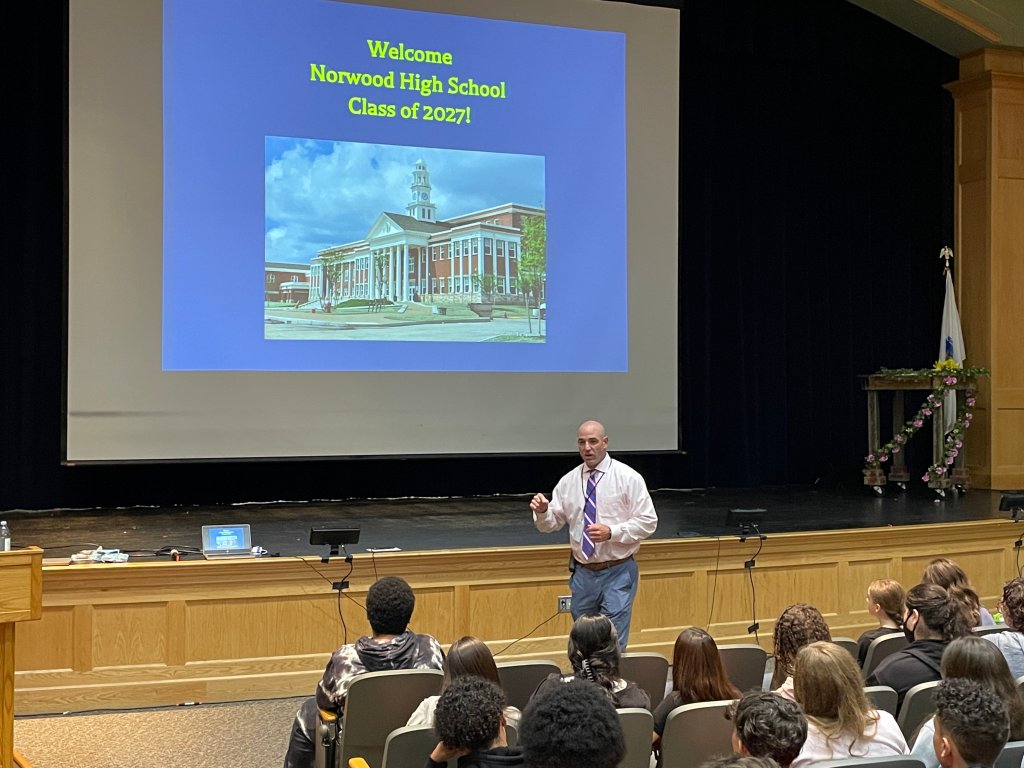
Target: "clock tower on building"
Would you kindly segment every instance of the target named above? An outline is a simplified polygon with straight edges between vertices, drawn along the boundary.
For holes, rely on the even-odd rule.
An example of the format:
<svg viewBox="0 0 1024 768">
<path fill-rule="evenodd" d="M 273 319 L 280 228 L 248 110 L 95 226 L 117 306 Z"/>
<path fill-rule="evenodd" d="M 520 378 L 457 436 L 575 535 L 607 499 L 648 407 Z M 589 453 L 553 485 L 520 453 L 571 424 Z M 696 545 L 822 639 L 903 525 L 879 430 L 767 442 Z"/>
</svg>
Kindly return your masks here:
<svg viewBox="0 0 1024 768">
<path fill-rule="evenodd" d="M 412 199 L 407 205 L 407 211 L 409 215 L 418 220 L 436 222 L 436 207 L 431 201 L 431 187 L 429 179 L 429 172 L 424 162 L 421 158 L 416 163 L 411 186 Z"/>
</svg>

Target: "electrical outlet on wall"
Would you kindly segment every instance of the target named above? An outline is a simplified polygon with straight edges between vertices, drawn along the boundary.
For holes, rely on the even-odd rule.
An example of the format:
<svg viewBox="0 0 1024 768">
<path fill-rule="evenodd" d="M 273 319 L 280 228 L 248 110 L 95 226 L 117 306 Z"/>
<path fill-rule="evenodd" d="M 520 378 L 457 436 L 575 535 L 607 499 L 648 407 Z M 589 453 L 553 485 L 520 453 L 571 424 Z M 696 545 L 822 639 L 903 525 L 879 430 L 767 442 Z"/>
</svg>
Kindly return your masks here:
<svg viewBox="0 0 1024 768">
<path fill-rule="evenodd" d="M 571 612 L 571 596 L 559 596 L 557 599 L 557 611 L 560 613 L 566 613 Z"/>
</svg>

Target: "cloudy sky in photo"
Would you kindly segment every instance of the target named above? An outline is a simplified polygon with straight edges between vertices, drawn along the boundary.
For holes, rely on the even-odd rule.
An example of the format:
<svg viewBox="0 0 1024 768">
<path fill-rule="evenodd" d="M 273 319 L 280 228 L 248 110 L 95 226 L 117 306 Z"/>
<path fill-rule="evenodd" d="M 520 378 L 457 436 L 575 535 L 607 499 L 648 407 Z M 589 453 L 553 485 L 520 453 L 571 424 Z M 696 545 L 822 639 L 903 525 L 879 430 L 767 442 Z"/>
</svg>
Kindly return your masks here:
<svg viewBox="0 0 1024 768">
<path fill-rule="evenodd" d="M 267 137 L 265 167 L 265 260 L 308 264 L 320 249 L 363 239 L 381 211 L 405 214 L 411 195 L 412 174 L 417 160 L 426 162 L 437 219 L 457 216 L 509 202 L 544 208 L 544 157 L 536 156 L 300 139 L 285 137 Z"/>
</svg>

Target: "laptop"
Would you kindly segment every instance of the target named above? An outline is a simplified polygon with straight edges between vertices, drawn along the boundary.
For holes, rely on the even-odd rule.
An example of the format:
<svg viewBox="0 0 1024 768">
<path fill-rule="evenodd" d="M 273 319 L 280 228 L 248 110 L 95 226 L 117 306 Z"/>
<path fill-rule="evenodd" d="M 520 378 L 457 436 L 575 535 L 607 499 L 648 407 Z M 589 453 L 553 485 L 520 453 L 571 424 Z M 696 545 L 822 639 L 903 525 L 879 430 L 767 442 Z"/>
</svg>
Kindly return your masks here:
<svg viewBox="0 0 1024 768">
<path fill-rule="evenodd" d="M 205 559 L 252 557 L 251 533 L 249 524 L 235 524 L 233 525 L 204 525 L 202 529 L 202 553 Z"/>
</svg>

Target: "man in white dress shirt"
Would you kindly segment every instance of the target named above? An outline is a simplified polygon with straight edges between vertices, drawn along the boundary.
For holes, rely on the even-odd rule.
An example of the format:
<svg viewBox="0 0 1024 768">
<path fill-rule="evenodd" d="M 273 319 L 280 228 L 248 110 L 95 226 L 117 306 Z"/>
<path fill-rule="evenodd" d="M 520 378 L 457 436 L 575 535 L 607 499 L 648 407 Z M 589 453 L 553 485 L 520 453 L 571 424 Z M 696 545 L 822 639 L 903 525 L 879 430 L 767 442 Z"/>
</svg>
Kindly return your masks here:
<svg viewBox="0 0 1024 768">
<path fill-rule="evenodd" d="M 572 615 L 574 619 L 582 615 L 601 613 L 609 617 L 616 629 L 620 648 L 625 649 L 629 636 L 632 606 L 638 586 L 638 571 L 634 556 L 641 542 L 656 530 L 658 519 L 645 482 L 639 473 L 607 454 L 609 440 L 602 423 L 587 420 L 578 428 L 577 443 L 583 464 L 566 474 L 557 484 L 550 500 L 543 494 L 534 495 L 530 505 L 536 527 L 543 532 L 553 532 L 568 524 L 572 554 L 569 585 L 572 593 Z"/>
</svg>

